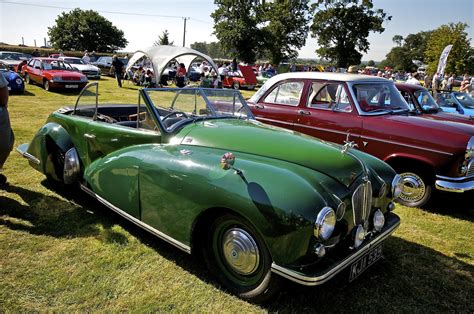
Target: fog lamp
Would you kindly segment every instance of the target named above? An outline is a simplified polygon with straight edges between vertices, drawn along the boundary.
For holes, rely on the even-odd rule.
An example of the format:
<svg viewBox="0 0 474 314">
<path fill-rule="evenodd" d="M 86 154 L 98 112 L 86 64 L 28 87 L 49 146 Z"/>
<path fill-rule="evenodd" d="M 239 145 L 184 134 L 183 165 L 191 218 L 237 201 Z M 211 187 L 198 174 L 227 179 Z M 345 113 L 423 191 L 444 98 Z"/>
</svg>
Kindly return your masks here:
<svg viewBox="0 0 474 314">
<path fill-rule="evenodd" d="M 18 78 L 14 81 L 19 85 L 21 85 L 23 81 L 22 80 L 21 78 Z"/>
<path fill-rule="evenodd" d="M 355 233 L 354 242 L 354 248 L 358 248 L 363 242 L 365 238 L 365 231 L 362 225 L 358 225 Z"/>
<path fill-rule="evenodd" d="M 382 229 L 385 223 L 385 219 L 383 213 L 382 213 L 379 208 L 374 214 L 373 221 L 374 229 L 378 232 Z"/>
<path fill-rule="evenodd" d="M 324 256 L 326 252 L 325 251 L 325 246 L 322 244 L 317 244 L 314 249 L 314 253 L 320 258 Z"/>
</svg>

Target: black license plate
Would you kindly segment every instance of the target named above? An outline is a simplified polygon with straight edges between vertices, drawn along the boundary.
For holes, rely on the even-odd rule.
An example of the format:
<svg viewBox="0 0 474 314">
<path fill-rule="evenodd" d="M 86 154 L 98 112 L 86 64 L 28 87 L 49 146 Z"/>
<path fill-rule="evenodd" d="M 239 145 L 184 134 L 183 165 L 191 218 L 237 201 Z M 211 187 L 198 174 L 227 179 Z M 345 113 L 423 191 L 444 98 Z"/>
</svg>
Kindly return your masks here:
<svg viewBox="0 0 474 314">
<path fill-rule="evenodd" d="M 356 278 L 363 272 L 377 261 L 382 257 L 382 245 L 379 245 L 368 252 L 351 265 L 350 270 L 350 274 L 349 281 L 353 281 Z"/>
</svg>

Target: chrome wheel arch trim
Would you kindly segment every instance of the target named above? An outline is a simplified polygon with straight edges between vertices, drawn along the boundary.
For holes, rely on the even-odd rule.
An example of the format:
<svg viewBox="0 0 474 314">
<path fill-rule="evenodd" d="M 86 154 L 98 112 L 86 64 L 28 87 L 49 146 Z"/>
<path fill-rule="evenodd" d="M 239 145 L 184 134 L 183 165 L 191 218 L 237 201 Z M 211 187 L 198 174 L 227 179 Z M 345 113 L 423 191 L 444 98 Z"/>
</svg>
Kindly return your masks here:
<svg viewBox="0 0 474 314">
<path fill-rule="evenodd" d="M 90 189 L 85 186 L 86 185 L 80 184 L 81 189 L 96 199 L 103 204 L 123 217 L 151 233 L 165 241 L 174 246 L 191 255 L 191 247 L 169 236 L 162 232 L 143 222 L 127 213 L 109 202 L 95 193 Z"/>
</svg>

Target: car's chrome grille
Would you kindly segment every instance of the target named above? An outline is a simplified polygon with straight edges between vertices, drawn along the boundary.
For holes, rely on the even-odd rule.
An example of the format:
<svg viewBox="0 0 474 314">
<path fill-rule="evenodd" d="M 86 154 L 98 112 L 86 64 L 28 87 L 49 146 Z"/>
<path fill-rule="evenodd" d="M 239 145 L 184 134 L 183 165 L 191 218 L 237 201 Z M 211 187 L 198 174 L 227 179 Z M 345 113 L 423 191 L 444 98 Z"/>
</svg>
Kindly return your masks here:
<svg viewBox="0 0 474 314">
<path fill-rule="evenodd" d="M 370 215 L 370 211 L 372 202 L 372 186 L 370 181 L 367 181 L 358 186 L 354 192 L 352 196 L 352 203 L 354 222 L 355 225 L 362 225 L 365 227 L 367 227 L 368 220 Z"/>
<path fill-rule="evenodd" d="M 468 165 L 467 167 L 467 171 L 466 176 L 473 176 L 474 174 L 474 160 L 471 160 Z"/>
<path fill-rule="evenodd" d="M 96 76 L 98 75 L 98 71 L 86 70 L 82 71 L 83 74 L 87 76 Z"/>
</svg>

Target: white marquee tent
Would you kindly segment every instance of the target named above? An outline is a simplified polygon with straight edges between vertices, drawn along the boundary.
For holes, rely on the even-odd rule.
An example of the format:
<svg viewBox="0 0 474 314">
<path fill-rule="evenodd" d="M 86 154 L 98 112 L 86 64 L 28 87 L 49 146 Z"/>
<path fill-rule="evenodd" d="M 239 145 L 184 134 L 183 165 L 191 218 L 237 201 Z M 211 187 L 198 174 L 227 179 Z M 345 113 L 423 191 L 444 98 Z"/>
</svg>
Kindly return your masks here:
<svg viewBox="0 0 474 314">
<path fill-rule="evenodd" d="M 156 82 L 160 82 L 160 79 L 169 62 L 175 60 L 179 63 L 183 63 L 188 72 L 193 61 L 197 58 L 201 58 L 209 63 L 217 74 L 217 69 L 216 65 L 210 57 L 198 51 L 185 47 L 165 45 L 161 45 L 145 49 L 136 51 L 128 63 L 126 68 L 127 73 L 135 63 L 143 57 L 146 56 L 151 60 L 153 68 L 153 72 L 156 78 Z"/>
</svg>

